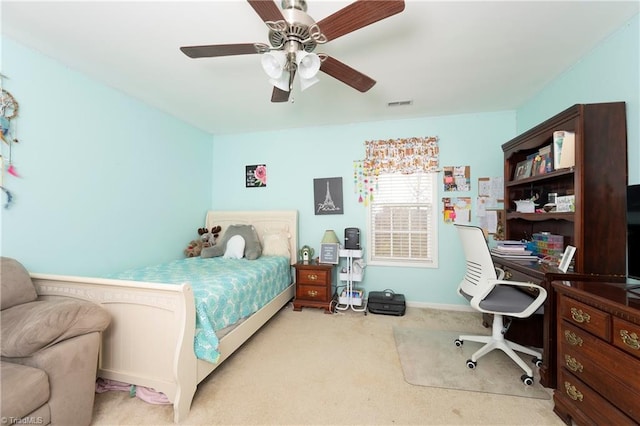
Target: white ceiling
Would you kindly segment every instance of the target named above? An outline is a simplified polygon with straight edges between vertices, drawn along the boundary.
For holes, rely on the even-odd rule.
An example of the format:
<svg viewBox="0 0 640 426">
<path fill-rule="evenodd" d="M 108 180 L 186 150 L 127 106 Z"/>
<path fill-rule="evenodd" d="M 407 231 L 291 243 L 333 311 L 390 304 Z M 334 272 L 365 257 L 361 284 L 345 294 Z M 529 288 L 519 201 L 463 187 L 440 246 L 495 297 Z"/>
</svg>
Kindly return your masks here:
<svg viewBox="0 0 640 426">
<path fill-rule="evenodd" d="M 104 83 L 213 134 L 223 134 L 416 117 L 515 109 L 639 12 L 640 2 L 584 1 L 406 1 L 405 11 L 320 46 L 315 51 L 330 55 L 376 80 L 377 84 L 368 92 L 361 93 L 323 73 L 318 74 L 321 82 L 301 93 L 296 86 L 288 103 L 270 103 L 272 89 L 260 65 L 260 54 L 191 60 L 179 51 L 180 46 L 210 44 L 268 42 L 266 26 L 246 1 L 105 1 L 40 2 L 2 0 L 2 33 Z M 350 1 L 308 0 L 308 13 L 317 21 L 348 5 Z M 388 107 L 387 102 L 413 100 L 412 106 Z"/>
</svg>

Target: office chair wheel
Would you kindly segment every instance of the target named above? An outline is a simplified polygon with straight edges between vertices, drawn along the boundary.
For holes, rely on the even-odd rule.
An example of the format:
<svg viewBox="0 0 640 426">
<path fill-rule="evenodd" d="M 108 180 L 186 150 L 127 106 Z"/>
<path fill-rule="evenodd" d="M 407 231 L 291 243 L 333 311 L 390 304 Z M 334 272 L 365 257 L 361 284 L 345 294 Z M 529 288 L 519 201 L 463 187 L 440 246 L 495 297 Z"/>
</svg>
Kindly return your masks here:
<svg viewBox="0 0 640 426">
<path fill-rule="evenodd" d="M 473 361 L 470 359 L 466 361 L 466 363 L 467 367 L 471 369 L 475 369 L 477 365 L 477 362 Z"/>
<path fill-rule="evenodd" d="M 533 378 L 533 377 L 528 376 L 525 374 L 521 376 L 521 379 L 524 384 L 528 386 L 532 385 L 534 383 Z"/>
<path fill-rule="evenodd" d="M 459 339 L 455 339 L 454 342 L 456 346 L 457 347 L 461 347 L 463 345 L 463 341 Z"/>
<path fill-rule="evenodd" d="M 543 360 L 539 358 L 535 357 L 532 360 L 532 361 L 537 367 L 541 367 L 543 364 Z"/>
</svg>

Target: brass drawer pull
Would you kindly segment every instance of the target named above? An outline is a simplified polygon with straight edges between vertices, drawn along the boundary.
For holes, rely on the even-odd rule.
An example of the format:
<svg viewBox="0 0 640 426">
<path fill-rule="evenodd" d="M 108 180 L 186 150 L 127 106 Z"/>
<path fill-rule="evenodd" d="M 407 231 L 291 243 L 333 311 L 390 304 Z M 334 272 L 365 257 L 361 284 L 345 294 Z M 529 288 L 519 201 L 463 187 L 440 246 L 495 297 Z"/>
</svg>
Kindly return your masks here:
<svg viewBox="0 0 640 426">
<path fill-rule="evenodd" d="M 579 323 L 589 323 L 590 321 L 590 316 L 589 314 L 584 312 L 580 309 L 575 308 L 571 308 L 571 313 L 573 320 Z"/>
<path fill-rule="evenodd" d="M 573 346 L 582 346 L 583 344 L 583 339 L 582 339 L 574 333 L 568 330 L 567 330 L 563 333 L 565 334 L 565 338 L 568 343 Z"/>
<path fill-rule="evenodd" d="M 307 292 L 308 296 L 312 297 L 316 297 L 318 295 L 318 291 L 312 290 L 311 290 Z"/>
<path fill-rule="evenodd" d="M 620 330 L 620 335 L 624 344 L 630 347 L 631 349 L 638 350 L 640 349 L 640 342 L 636 333 L 631 333 L 630 334 L 628 330 Z"/>
<path fill-rule="evenodd" d="M 575 386 L 571 385 L 569 382 L 565 381 L 564 383 L 567 395 L 573 400 L 582 402 L 583 400 L 583 395 L 581 392 L 577 390 Z"/>
<path fill-rule="evenodd" d="M 567 367 L 571 370 L 575 372 L 583 372 L 583 365 L 574 358 L 568 355 L 565 355 L 565 360 Z"/>
<path fill-rule="evenodd" d="M 308 274 L 308 279 L 314 281 L 318 279 L 318 276 L 315 274 Z"/>
</svg>

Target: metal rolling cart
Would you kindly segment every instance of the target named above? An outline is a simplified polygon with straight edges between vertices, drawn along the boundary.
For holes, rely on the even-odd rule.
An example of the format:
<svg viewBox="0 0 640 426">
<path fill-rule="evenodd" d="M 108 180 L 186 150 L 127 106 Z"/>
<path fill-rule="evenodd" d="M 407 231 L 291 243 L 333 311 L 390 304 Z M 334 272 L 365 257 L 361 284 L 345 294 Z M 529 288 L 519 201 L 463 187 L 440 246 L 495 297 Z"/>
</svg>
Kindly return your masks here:
<svg viewBox="0 0 640 426">
<path fill-rule="evenodd" d="M 339 273 L 339 277 L 341 281 L 345 282 L 345 289 L 342 293 L 338 294 L 338 302 L 335 309 L 343 311 L 350 309 L 356 312 L 364 312 L 365 316 L 367 314 L 366 299 L 364 290 L 354 288 L 354 283 L 362 281 L 364 273 L 364 268 L 358 265 L 354 266 L 354 259 L 361 259 L 363 256 L 363 249 L 339 249 L 339 256 L 346 259 L 346 265 Z"/>
</svg>

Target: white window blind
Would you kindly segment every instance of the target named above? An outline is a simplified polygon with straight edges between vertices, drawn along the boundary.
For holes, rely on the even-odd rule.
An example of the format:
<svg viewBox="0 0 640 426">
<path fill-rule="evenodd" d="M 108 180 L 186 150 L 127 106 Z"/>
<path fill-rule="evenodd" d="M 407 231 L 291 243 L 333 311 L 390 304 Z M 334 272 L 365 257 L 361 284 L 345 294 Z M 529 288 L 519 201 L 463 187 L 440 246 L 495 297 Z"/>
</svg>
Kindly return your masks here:
<svg viewBox="0 0 640 426">
<path fill-rule="evenodd" d="M 377 177 L 377 190 L 370 204 L 368 221 L 369 227 L 369 263 L 374 264 L 384 264 L 395 265 L 404 264 L 415 266 L 436 267 L 437 263 L 436 207 L 435 198 L 437 194 L 435 183 L 435 173 L 416 173 L 412 174 L 382 174 Z"/>
</svg>

